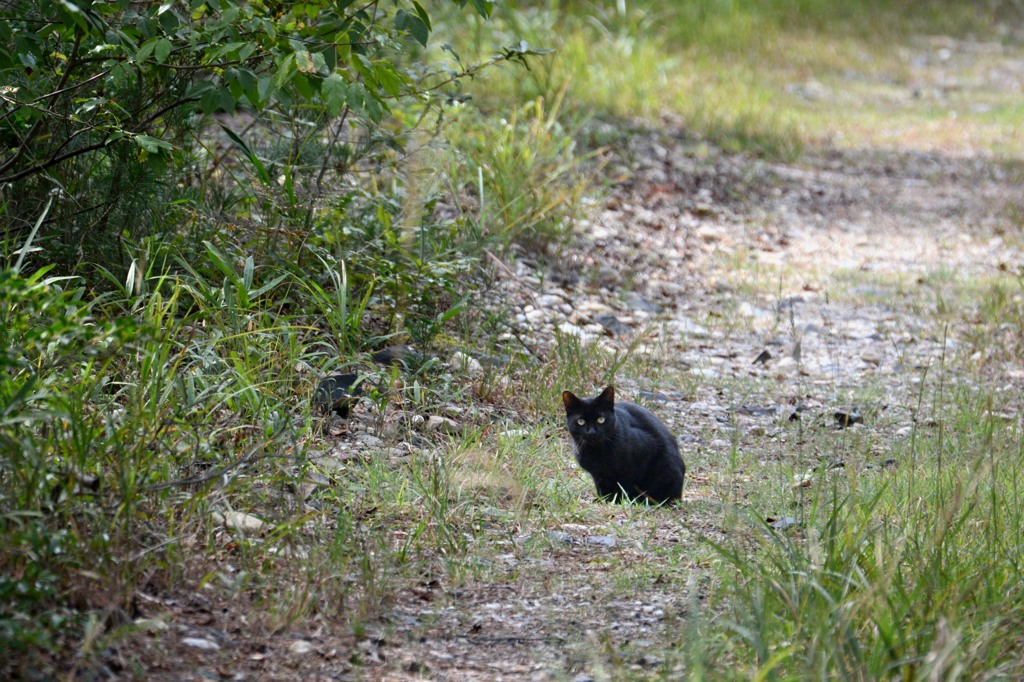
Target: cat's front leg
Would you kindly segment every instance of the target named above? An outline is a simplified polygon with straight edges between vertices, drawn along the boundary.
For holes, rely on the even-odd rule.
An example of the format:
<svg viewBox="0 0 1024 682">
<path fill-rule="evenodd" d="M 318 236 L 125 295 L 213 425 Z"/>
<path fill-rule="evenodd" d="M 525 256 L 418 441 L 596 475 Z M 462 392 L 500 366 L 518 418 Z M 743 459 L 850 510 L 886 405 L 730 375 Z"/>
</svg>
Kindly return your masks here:
<svg viewBox="0 0 1024 682">
<path fill-rule="evenodd" d="M 622 490 L 618 483 L 610 479 L 603 479 L 594 477 L 594 482 L 599 500 L 615 502 L 619 502 L 622 495 Z"/>
</svg>

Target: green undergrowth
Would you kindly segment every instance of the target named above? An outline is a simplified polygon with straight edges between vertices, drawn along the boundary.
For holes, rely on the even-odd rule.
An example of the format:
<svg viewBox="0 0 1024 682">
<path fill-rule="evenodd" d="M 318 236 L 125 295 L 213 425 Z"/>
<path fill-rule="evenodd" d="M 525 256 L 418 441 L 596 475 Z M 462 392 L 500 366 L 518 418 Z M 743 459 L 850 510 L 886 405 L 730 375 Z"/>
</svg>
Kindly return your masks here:
<svg viewBox="0 0 1024 682">
<path fill-rule="evenodd" d="M 554 49 L 556 53 L 523 69 L 489 73 L 466 87 L 471 96 L 492 106 L 508 97 L 551 97 L 565 89 L 570 108 L 600 118 L 654 124 L 667 116 L 690 134 L 707 138 L 723 148 L 792 160 L 810 144 L 827 143 L 849 148 L 869 144 L 1002 155 L 1019 148 L 1014 133 L 1020 111 L 1011 97 L 993 96 L 1002 88 L 982 87 L 986 65 L 1000 62 L 1002 51 L 975 47 L 977 35 L 998 35 L 1013 50 L 1010 28 L 1019 17 L 1019 5 L 1007 2 L 979 6 L 953 2 L 796 2 L 776 0 L 768 2 L 597 2 L 541 3 L 528 7 L 498 8 L 490 22 L 475 21 L 475 31 L 464 31 L 454 46 L 465 58 L 486 52 L 491 41 L 525 40 L 533 47 Z M 958 73 L 962 87 L 946 88 L 951 73 Z"/>
<path fill-rule="evenodd" d="M 225 126 L 198 141 L 183 198 L 166 207 L 171 220 L 121 242 L 128 268 L 87 261 L 61 276 L 47 257 L 54 245 L 40 231 L 46 211 L 30 234 L 6 232 L 0 286 L 0 421 L 0 648 L 9 653 L 0 667 L 8 675 L 67 674 L 91 670 L 110 647 L 159 625 L 158 620 L 128 620 L 136 591 L 144 584 L 160 594 L 201 587 L 228 601 L 251 594 L 272 631 L 323 613 L 353 627 L 375 617 L 403 579 L 465 554 L 477 523 L 474 500 L 452 499 L 447 461 L 418 454 L 394 472 L 382 462 L 340 475 L 344 484 L 309 507 L 297 493 L 317 471 L 308 452 L 322 437 L 323 418 L 310 405 L 320 377 L 337 372 L 359 372 L 365 379 L 365 403 L 382 420 L 399 406 L 424 414 L 476 399 L 467 386 L 437 362 L 457 347 L 519 356 L 522 346 L 494 340 L 507 329 L 502 312 L 477 305 L 473 296 L 488 287 L 490 267 L 521 254 L 556 253 L 567 237 L 596 167 L 575 150 L 574 124 L 553 101 L 536 100 L 512 104 L 499 116 L 452 102 L 426 113 L 415 101 L 399 113 L 411 117 L 430 115 L 434 130 L 422 125 L 407 136 L 402 158 L 379 151 L 328 191 L 310 194 L 324 168 L 342 162 L 313 135 L 290 146 L 280 144 L 271 122 L 255 118 L 248 143 Z M 273 531 L 227 536 L 214 513 L 244 512 L 263 519 Z M 411 344 L 419 354 L 395 368 L 371 363 L 371 353 L 394 344 Z M 474 395 L 504 401 L 498 374 L 490 374 Z"/>
</svg>

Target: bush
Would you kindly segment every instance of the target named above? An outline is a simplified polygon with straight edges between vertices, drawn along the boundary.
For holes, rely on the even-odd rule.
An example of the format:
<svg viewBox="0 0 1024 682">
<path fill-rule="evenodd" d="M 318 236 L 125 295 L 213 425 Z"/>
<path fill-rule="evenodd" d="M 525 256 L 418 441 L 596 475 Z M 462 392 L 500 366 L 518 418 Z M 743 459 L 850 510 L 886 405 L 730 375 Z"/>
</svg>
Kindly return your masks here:
<svg viewBox="0 0 1024 682">
<path fill-rule="evenodd" d="M 123 272 L 131 262 L 130 245 L 149 235 L 175 234 L 181 215 L 174 202 L 197 198 L 190 188 L 195 182 L 207 188 L 214 172 L 230 175 L 239 173 L 204 136 L 212 116 L 217 116 L 249 162 L 256 181 L 269 188 L 282 179 L 293 206 L 311 208 L 308 194 L 350 167 L 359 147 L 360 128 L 365 138 L 400 145 L 381 123 L 394 102 L 410 98 L 428 102 L 430 69 L 399 66 L 429 39 L 430 18 L 417 2 L 308 4 L 250 3 L 237 0 L 218 0 L 190 6 L 88 1 L 15 0 L 5 8 L 11 18 L 0 23 L 0 76 L 5 84 L 0 95 L 10 112 L 0 120 L 0 186 L 5 188 L 9 239 L 28 231 L 53 191 L 60 195 L 42 233 L 49 261 L 58 260 L 67 270 L 84 259 L 118 267 Z M 263 159 L 254 151 L 264 143 L 247 144 L 244 130 L 230 130 L 237 122 L 255 132 L 253 114 L 283 143 L 274 158 Z M 491 10 L 490 0 L 472 0 L 475 11 L 485 17 Z M 198 168 L 207 170 L 206 178 L 190 175 Z M 241 119 L 224 118 L 237 112 L 249 112 Z M 311 164 L 308 150 L 320 150 Z"/>
</svg>

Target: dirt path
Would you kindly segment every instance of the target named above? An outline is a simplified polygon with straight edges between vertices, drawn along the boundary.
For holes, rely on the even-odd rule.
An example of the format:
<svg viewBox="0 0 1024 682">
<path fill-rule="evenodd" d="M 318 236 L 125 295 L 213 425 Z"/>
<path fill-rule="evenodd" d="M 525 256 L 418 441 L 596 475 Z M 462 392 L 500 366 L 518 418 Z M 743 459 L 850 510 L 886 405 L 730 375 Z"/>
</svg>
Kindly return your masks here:
<svg viewBox="0 0 1024 682">
<path fill-rule="evenodd" d="M 702 607 L 715 588 L 708 569 L 714 558 L 700 538 L 721 539 L 724 508 L 735 501 L 767 516 L 786 510 L 758 508 L 746 484 L 758 474 L 726 464 L 737 450 L 761 451 L 761 460 L 779 460 L 798 472 L 824 455 L 808 445 L 798 447 L 779 424 L 800 409 L 820 420 L 868 385 L 883 393 L 860 410 L 891 410 L 884 428 L 898 434 L 921 370 L 958 344 L 952 333 L 941 339 L 926 321 L 950 279 L 1019 269 L 1022 255 L 1011 236 L 1019 227 L 1019 170 L 989 160 L 928 154 L 834 153 L 811 155 L 793 166 L 725 155 L 698 143 L 652 134 L 636 136 L 611 167 L 623 176 L 560 270 L 548 273 L 544 289 L 517 281 L 527 333 L 543 342 L 544 329 L 575 327 L 584 338 L 595 330 L 598 313 L 610 313 L 629 328 L 620 341 L 646 328 L 643 346 L 662 368 L 654 378 L 629 371 L 624 383 L 629 391 L 647 390 L 656 410 L 681 434 L 689 470 L 684 504 L 676 512 L 593 505 L 579 520 L 522 536 L 511 530 L 483 580 L 468 580 L 451 589 L 437 580 L 405 593 L 379 630 L 368 680 L 616 679 L 668 674 L 696 664 L 686 647 L 702 619 L 716 618 Z M 880 467 L 887 461 L 880 450 L 877 461 L 844 461 L 848 467 Z M 764 350 L 772 357 L 766 362 L 753 362 Z M 548 306 L 552 315 L 530 315 Z"/>
</svg>

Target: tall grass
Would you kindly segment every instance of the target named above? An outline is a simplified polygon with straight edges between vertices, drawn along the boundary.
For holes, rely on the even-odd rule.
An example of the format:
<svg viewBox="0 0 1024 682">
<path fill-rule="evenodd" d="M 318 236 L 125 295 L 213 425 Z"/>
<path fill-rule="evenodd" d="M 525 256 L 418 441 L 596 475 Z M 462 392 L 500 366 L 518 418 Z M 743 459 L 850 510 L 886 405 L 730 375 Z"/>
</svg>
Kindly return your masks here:
<svg viewBox="0 0 1024 682">
<path fill-rule="evenodd" d="M 1020 6 L 1009 2 L 983 6 L 962 3 L 861 0 L 845 3 L 822 0 L 794 2 L 789 0 L 711 2 L 697 0 L 674 3 L 646 1 L 542 3 L 526 7 L 498 7 L 493 20 L 460 34 L 454 45 L 465 54 L 487 53 L 486 45 L 527 42 L 532 46 L 556 50 L 518 73 L 506 70 L 485 75 L 466 89 L 491 109 L 501 109 L 503 101 L 542 96 L 550 99 L 564 87 L 568 109 L 642 125 L 656 124 L 667 114 L 691 133 L 731 149 L 785 159 L 797 157 L 807 144 L 827 140 L 849 144 L 864 140 L 866 131 L 875 131 L 878 143 L 926 145 L 917 117 L 931 109 L 944 117 L 951 109 L 977 125 L 963 129 L 970 139 L 957 144 L 995 150 L 1012 141 L 1011 127 L 983 111 L 972 110 L 970 97 L 938 102 L 910 97 L 921 83 L 941 82 L 942 75 L 913 67 L 907 57 L 910 51 L 928 53 L 921 36 L 966 38 L 978 33 L 991 33 L 1019 18 Z M 894 103 L 913 114 L 886 138 L 878 120 L 892 114 Z M 808 80 L 821 94 L 801 95 Z M 1009 98 L 995 105 L 1001 112 L 1013 105 Z"/>
<path fill-rule="evenodd" d="M 1013 652 L 1020 646 L 1021 609 L 1018 603 L 1022 551 L 1018 534 L 1024 515 L 1020 475 L 1021 441 L 1018 427 L 990 413 L 991 393 L 961 389 L 934 404 L 947 428 L 895 442 L 889 455 L 897 462 L 895 469 L 862 471 L 850 476 L 821 472 L 800 512 L 800 528 L 777 529 L 754 519 L 754 547 L 725 543 L 717 548 L 736 570 L 735 584 L 727 590 L 732 615 L 728 627 L 744 645 L 737 653 L 752 678 L 765 679 L 813 677 L 851 679 L 924 679 L 1021 675 L 1020 663 Z"/>
</svg>

